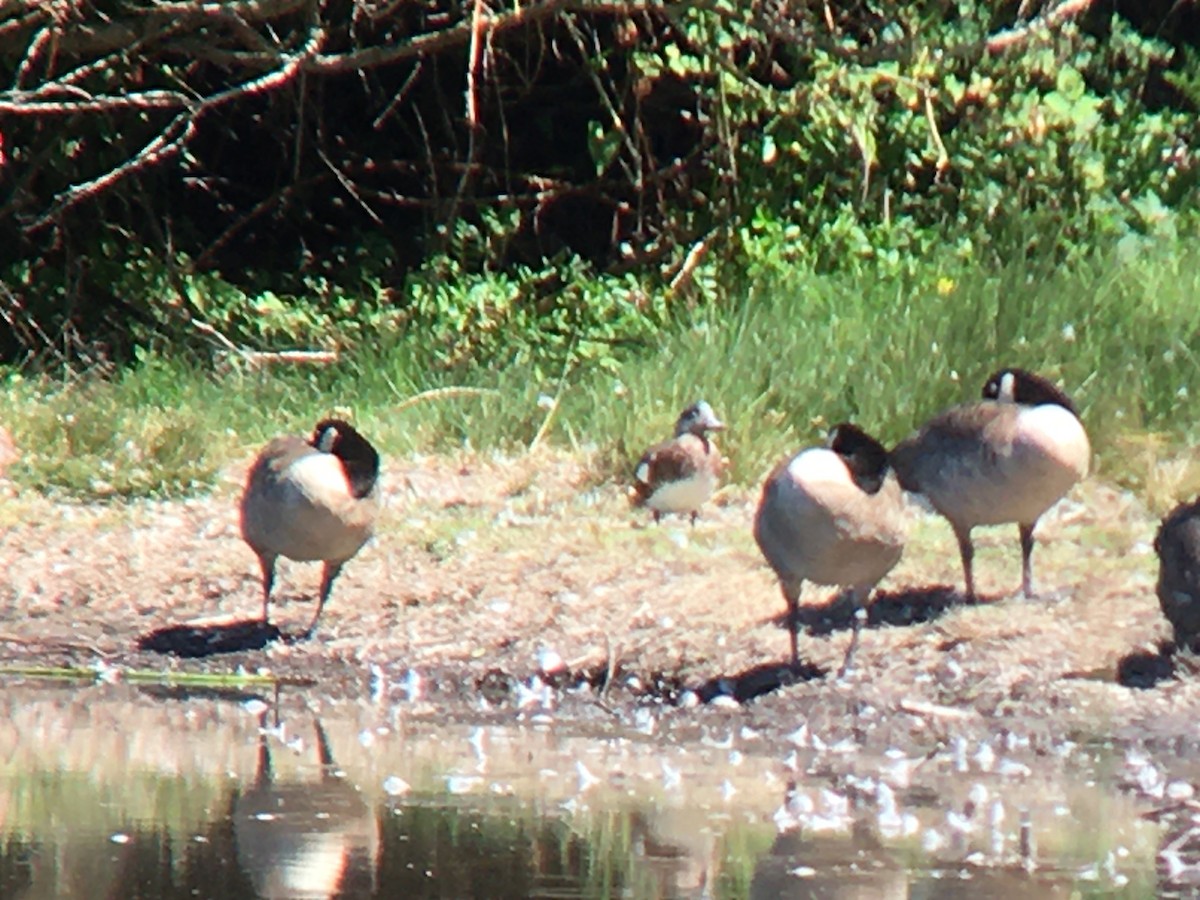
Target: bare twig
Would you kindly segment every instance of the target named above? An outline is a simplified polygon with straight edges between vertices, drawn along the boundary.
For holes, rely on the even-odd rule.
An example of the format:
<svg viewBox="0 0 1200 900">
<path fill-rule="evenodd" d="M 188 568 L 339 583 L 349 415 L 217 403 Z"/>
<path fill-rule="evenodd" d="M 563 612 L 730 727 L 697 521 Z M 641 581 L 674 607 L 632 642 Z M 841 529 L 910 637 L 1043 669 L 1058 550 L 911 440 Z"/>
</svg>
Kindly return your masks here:
<svg viewBox="0 0 1200 900">
<path fill-rule="evenodd" d="M 429 389 L 407 398 L 393 408 L 395 413 L 424 402 L 456 397 L 475 396 L 501 396 L 501 392 L 495 389 L 459 386 L 448 386 L 439 388 Z M 400 396 L 400 392 L 389 382 L 393 392 Z"/>
<path fill-rule="evenodd" d="M 33 28 L 50 17 L 49 11 L 45 5 L 35 7 L 24 14 L 0 23 L 0 42 L 10 40 L 12 34 Z M 8 14 L 8 6 L 24 5 L 22 4 L 6 4 L 0 5 L 0 9 L 4 14 Z"/>
<path fill-rule="evenodd" d="M 47 46 L 52 43 L 56 34 L 56 29 L 50 25 L 46 25 L 39 30 L 30 43 L 18 69 L 14 83 L 19 89 L 24 84 L 37 61 L 42 55 Z"/>
<path fill-rule="evenodd" d="M 367 203 L 352 180 L 347 176 L 331 161 L 323 148 L 318 147 L 318 155 L 344 189 L 372 221 L 382 228 L 386 227 L 383 221 Z"/>
<path fill-rule="evenodd" d="M 111 648 L 106 650 L 96 643 L 55 637 L 29 637 L 3 632 L 0 636 L 0 643 L 11 644 L 41 648 L 54 648 L 86 651 L 98 656 L 103 656 L 112 652 Z"/>
<path fill-rule="evenodd" d="M 487 28 L 489 19 L 484 0 L 474 0 L 466 81 L 466 121 L 473 130 L 480 127 L 477 98 L 479 77 L 482 66 L 482 52 L 484 41 L 484 33 Z"/>
<path fill-rule="evenodd" d="M 338 351 L 304 350 L 266 351 L 254 351 L 233 347 L 231 351 L 221 351 L 220 356 L 226 360 L 235 358 L 243 362 L 250 368 L 256 370 L 275 364 L 298 365 L 326 365 L 336 363 L 339 359 Z"/>
<path fill-rule="evenodd" d="M 109 23 L 100 27 L 91 24 L 82 25 L 76 24 L 63 30 L 59 45 L 59 52 L 80 56 L 88 56 L 111 53 L 133 44 L 146 32 L 165 24 L 173 26 L 182 22 L 202 26 L 270 21 L 296 12 L 310 4 L 312 0 L 251 0 L 251 2 L 207 3 L 183 2 L 136 6 L 131 11 L 140 18 L 136 27 L 123 21 L 105 20 Z M 255 35 L 255 44 L 262 45 L 262 38 Z M 240 34 L 247 37 L 247 32 L 239 29 Z"/>
<path fill-rule="evenodd" d="M 154 164 L 181 151 L 187 140 L 193 133 L 195 122 L 186 112 L 174 118 L 158 135 L 130 159 L 101 176 L 70 188 L 58 195 L 50 208 L 26 228 L 30 231 L 37 230 L 55 219 L 68 208 L 86 197 L 99 192 L 139 170 Z"/>
<path fill-rule="evenodd" d="M 564 360 L 554 397 L 551 400 L 547 414 L 526 451 L 531 454 L 538 448 L 547 435 L 560 406 L 560 401 L 565 389 L 575 349 L 578 342 L 578 334 L 573 339 Z"/>
<path fill-rule="evenodd" d="M 328 176 L 323 175 L 318 178 L 310 179 L 304 182 L 289 184 L 267 196 L 243 215 L 228 225 L 216 239 L 197 256 L 193 268 L 197 270 L 204 270 L 210 263 L 214 256 L 238 234 L 252 222 L 264 213 L 274 208 L 279 204 L 289 201 L 292 195 L 316 186 L 327 180 Z"/>
<path fill-rule="evenodd" d="M 228 352 L 239 355 L 245 356 L 246 352 L 237 346 L 226 336 L 209 323 L 197 319 L 193 319 L 192 324 L 195 329 L 214 338 L 225 347 Z"/>
<path fill-rule="evenodd" d="M 937 151 L 938 156 L 936 164 L 937 172 L 940 176 L 950 165 L 950 158 L 940 134 L 935 114 L 930 91 L 924 89 L 923 94 L 925 112 L 930 131 L 931 138 Z"/>
<path fill-rule="evenodd" d="M 1094 0 L 1064 0 L 1060 4 L 1042 15 L 1017 28 L 998 33 L 989 38 L 985 45 L 988 52 L 999 53 L 1022 43 L 1036 32 L 1054 28 L 1071 18 L 1081 15 L 1091 6 Z"/>
<path fill-rule="evenodd" d="M 551 399 L 549 407 L 540 427 L 527 448 L 527 453 L 533 453 L 541 444 L 548 433 L 559 407 L 559 394 Z"/>
<path fill-rule="evenodd" d="M 57 363 L 64 363 L 65 359 L 58 349 L 54 340 L 45 331 L 34 317 L 24 309 L 23 303 L 5 282 L 0 281 L 0 319 L 7 323 L 16 339 L 26 349 L 27 359 L 32 359 L 44 353 L 49 353 Z"/>
<path fill-rule="evenodd" d="M 902 699 L 898 705 L 901 710 L 910 714 L 925 717 L 959 720 L 975 717 L 974 711 L 911 699 Z"/>
<path fill-rule="evenodd" d="M 82 184 L 73 186 L 56 197 L 49 210 L 35 220 L 26 230 L 33 231 L 45 226 L 78 202 L 109 187 L 116 182 L 139 170 L 180 152 L 194 133 L 198 119 L 204 112 L 245 95 L 265 91 L 287 82 L 296 75 L 304 61 L 317 53 L 325 41 L 326 35 L 324 28 L 315 28 L 303 48 L 292 56 L 276 71 L 217 93 L 176 116 L 158 135 L 133 157 L 103 175 Z"/>
<path fill-rule="evenodd" d="M 242 83 L 207 98 L 201 105 L 202 110 L 220 105 L 249 94 L 260 93 L 289 82 L 307 62 L 317 56 L 327 37 L 325 28 L 315 28 L 303 48 L 297 53 L 284 57 L 286 61 L 277 70 L 250 81 Z"/>
<path fill-rule="evenodd" d="M 409 43 L 386 46 L 376 46 L 343 54 L 319 55 L 309 64 L 314 70 L 329 73 L 360 70 L 390 64 L 407 59 L 430 56 L 452 47 L 468 43 L 473 33 L 471 24 L 467 23 L 414 38 Z M 490 17 L 489 29 L 500 31 L 540 21 L 557 14 L 563 8 L 565 0 L 546 0 L 546 2 Z"/>
<path fill-rule="evenodd" d="M 611 96 L 616 90 L 610 91 L 601 81 L 596 66 L 586 66 L 585 69 L 608 115 L 611 127 L 618 132 L 629 155 L 629 160 L 625 167 L 630 180 L 639 191 L 643 186 L 643 173 L 645 168 L 642 158 Z M 568 17 L 565 24 L 585 60 L 589 55 L 584 38 L 574 21 Z M 592 52 L 596 58 L 602 57 L 602 49 L 593 46 Z"/>
<path fill-rule="evenodd" d="M 423 68 L 422 62 L 418 61 L 387 107 L 378 115 L 372 123 L 372 127 L 377 130 L 381 128 L 385 122 L 399 106 L 403 103 Z"/>
<path fill-rule="evenodd" d="M 106 95 L 101 97 L 76 100 L 43 100 L 38 98 L 46 94 L 66 89 L 56 84 L 46 86 L 31 95 L 18 94 L 16 99 L 0 99 L 0 112 L 16 115 L 71 115 L 94 112 L 112 112 L 123 109 L 178 109 L 192 102 L 184 95 L 171 91 L 156 90 L 122 95 Z"/>
<path fill-rule="evenodd" d="M 705 238 L 693 244 L 676 274 L 671 280 L 669 287 L 670 293 L 673 295 L 690 285 L 695 270 L 699 265 L 708 251 L 708 242 Z"/>
<path fill-rule="evenodd" d="M 0 92 L 0 115 L 36 119 L 113 115 L 103 132 L 117 141 L 102 155 L 78 154 L 73 184 L 44 179 L 54 196 L 19 191 L 4 207 L 8 215 L 18 214 L 26 233 L 67 225 L 63 214 L 166 162 L 179 168 L 199 128 L 227 127 L 203 118 L 214 109 L 253 96 L 270 94 L 304 79 L 398 63 L 413 71 L 374 123 L 381 127 L 429 70 L 423 61 L 439 51 L 467 52 L 466 120 L 470 125 L 469 146 L 452 160 L 434 152 L 437 141 L 426 134 L 428 196 L 416 198 L 373 188 L 379 181 L 356 170 L 354 159 L 321 140 L 320 162 L 377 225 L 383 222 L 371 208 L 383 205 L 435 207 L 442 217 L 472 203 L 524 203 L 536 198 L 518 191 L 496 193 L 475 190 L 483 179 L 522 181 L 525 176 L 480 165 L 484 136 L 474 137 L 493 112 L 486 104 L 496 35 L 549 22 L 568 13 L 624 17 L 682 6 L 661 0 L 477 0 L 444 13 L 444 30 L 385 43 L 345 52 L 329 52 L 327 30 L 337 18 L 321 0 L 181 0 L 131 5 L 107 14 L 73 0 L 0 0 L 0 34 L 7 36 L 13 82 Z M 228 217 L 233 220 L 191 267 L 200 268 L 265 213 L 294 202 L 296 194 L 329 180 L 313 163 L 310 128 L 295 127 L 290 181 L 247 213 L 243 205 Z M 622 123 L 621 94 L 603 73 L 596 81 L 609 119 L 624 141 L 621 163 L 640 189 L 665 184 L 667 169 L 655 173 L 652 154 L 634 138 L 632 116 Z M 19 160 L 18 178 L 32 184 L 46 168 L 32 152 Z M 601 52 L 585 28 L 568 21 L 581 48 L 592 58 Z M 462 133 L 454 102 L 439 107 L 446 130 Z M 424 133 L 429 104 L 404 112 Z M 301 117 L 313 106 L 301 97 L 295 103 Z M 531 191 L 547 190 L 526 179 Z M 369 15 L 380 20 L 382 4 Z"/>
</svg>

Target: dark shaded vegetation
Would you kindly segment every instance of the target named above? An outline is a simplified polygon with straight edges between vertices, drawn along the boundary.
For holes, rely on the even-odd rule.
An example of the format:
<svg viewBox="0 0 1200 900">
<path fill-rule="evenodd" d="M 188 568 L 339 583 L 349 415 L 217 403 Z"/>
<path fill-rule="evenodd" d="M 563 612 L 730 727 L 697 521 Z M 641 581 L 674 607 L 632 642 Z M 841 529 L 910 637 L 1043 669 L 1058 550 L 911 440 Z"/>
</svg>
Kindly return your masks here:
<svg viewBox="0 0 1200 900">
<path fill-rule="evenodd" d="M 42 4 L 26 0 L 0 13 L 0 109 L 5 157 L 0 195 L 0 310 L 9 327 L 0 338 L 0 358 L 19 363 L 121 361 L 137 347 L 346 345 L 414 327 L 429 329 L 445 364 L 502 351 L 496 332 L 520 333 L 556 358 L 578 354 L 578 335 L 599 335 L 612 347 L 641 342 L 677 303 L 718 299 L 770 251 L 825 270 L 896 264 L 951 238 L 985 260 L 1017 253 L 1069 255 L 1097 240 L 1175 230 L 1175 214 L 1194 208 L 1200 75 L 1196 3 L 1071 2 L 906 4 L 575 2 L 545 0 L 492 10 L 485 4 L 397 4 L 258 0 L 211 13 L 193 3 L 129 7 L 101 2 Z M 446 289 L 484 276 L 480 292 Z"/>
</svg>

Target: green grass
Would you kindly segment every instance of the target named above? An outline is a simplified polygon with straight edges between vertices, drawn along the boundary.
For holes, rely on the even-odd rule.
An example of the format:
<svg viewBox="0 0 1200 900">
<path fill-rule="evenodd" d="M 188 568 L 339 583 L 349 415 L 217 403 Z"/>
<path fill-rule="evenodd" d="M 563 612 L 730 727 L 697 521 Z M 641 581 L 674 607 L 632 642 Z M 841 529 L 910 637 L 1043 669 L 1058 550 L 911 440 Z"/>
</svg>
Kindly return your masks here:
<svg viewBox="0 0 1200 900">
<path fill-rule="evenodd" d="M 659 429 L 690 394 L 702 393 L 735 425 L 726 443 L 735 458 L 734 478 L 752 482 L 791 448 L 819 440 L 829 424 L 848 417 L 890 442 L 900 438 L 927 416 L 948 405 L 977 397 L 988 372 L 1007 364 L 1025 365 L 1058 379 L 1074 397 L 1107 468 L 1124 475 L 1110 453 L 1119 435 L 1162 431 L 1180 444 L 1194 438 L 1200 363 L 1200 253 L 1183 245 L 1146 249 L 1142 256 L 1121 262 L 1109 255 L 1068 268 L 1033 268 L 1019 262 L 990 272 L 955 261 L 940 270 L 934 264 L 924 285 L 860 277 L 783 273 L 746 291 L 745 301 L 717 309 L 666 339 L 657 357 L 632 361 L 621 373 L 632 402 L 614 416 L 613 434 L 632 434 L 631 448 L 651 436 L 633 423 L 648 408 L 656 411 Z"/>
<path fill-rule="evenodd" d="M 603 476 L 622 477 L 645 446 L 668 435 L 679 409 L 697 397 L 707 398 L 731 426 L 721 445 L 732 458 L 732 480 L 752 485 L 783 455 L 822 439 L 828 425 L 851 418 L 890 443 L 942 407 L 976 397 L 988 372 L 1015 363 L 1047 373 L 1073 394 L 1094 441 L 1102 476 L 1142 487 L 1149 462 L 1128 448 L 1152 434 L 1153 457 L 1170 455 L 1196 441 L 1200 407 L 1200 252 L 1192 240 L 1172 241 L 1128 243 L 1061 265 L 1026 261 L 976 262 L 948 249 L 915 280 L 865 264 L 850 272 L 822 274 L 788 263 L 787 254 L 753 261 L 753 279 L 709 271 L 703 303 L 679 315 L 649 343 L 633 344 L 603 359 L 569 364 L 531 358 L 525 348 L 506 362 L 503 352 L 446 370 L 421 332 L 387 336 L 331 366 L 269 371 L 217 370 L 207 363 L 150 354 L 114 377 L 61 379 L 10 374 L 0 384 L 6 424 L 22 454 L 11 475 L 22 485 L 53 494 L 86 499 L 185 495 L 210 486 L 220 468 L 282 431 L 306 432 L 319 417 L 332 413 L 349 416 L 390 455 L 469 449 L 522 452 L 538 441 L 595 453 Z M 484 389 L 473 394 L 439 393 L 406 405 L 409 397 L 455 385 Z M 485 275 L 462 289 L 480 291 Z"/>
</svg>

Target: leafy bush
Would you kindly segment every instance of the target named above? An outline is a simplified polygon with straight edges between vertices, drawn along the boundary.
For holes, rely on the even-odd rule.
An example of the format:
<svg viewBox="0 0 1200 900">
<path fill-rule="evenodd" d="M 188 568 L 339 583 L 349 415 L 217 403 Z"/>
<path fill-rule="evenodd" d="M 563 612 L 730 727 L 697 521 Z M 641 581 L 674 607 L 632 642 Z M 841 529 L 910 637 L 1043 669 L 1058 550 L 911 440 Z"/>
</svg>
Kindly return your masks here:
<svg viewBox="0 0 1200 900">
<path fill-rule="evenodd" d="M 582 365 L 611 371 L 622 348 L 647 345 L 668 319 L 668 301 L 665 292 L 648 293 L 634 274 L 601 276 L 577 258 L 536 270 L 521 265 L 510 270 L 474 272 L 464 267 L 462 251 L 433 259 L 409 278 L 404 287 L 410 310 L 407 326 L 425 335 L 434 349 L 433 363 L 456 370 L 468 362 L 530 366 L 542 377 Z M 480 237 L 479 228 L 462 221 L 457 226 L 461 241 Z"/>
<path fill-rule="evenodd" d="M 782 61 L 784 89 L 729 68 L 733 47 L 771 53 L 759 20 L 745 18 L 742 4 L 731 2 L 682 8 L 677 18 L 695 54 L 642 54 L 639 60 L 650 78 L 667 65 L 678 77 L 716 85 L 711 114 L 733 137 L 724 170 L 735 172 L 742 239 L 776 226 L 786 234 L 796 259 L 830 272 L 866 262 L 914 272 L 938 243 L 953 240 L 965 256 L 986 253 L 999 260 L 1013 253 L 1085 254 L 1096 239 L 1133 233 L 1176 233 L 1176 208 L 1196 195 L 1200 171 L 1190 149 L 1200 137 L 1195 108 L 1182 96 L 1177 106 L 1150 107 L 1145 87 L 1163 67 L 1175 63 L 1192 73 L 1196 61 L 1158 40 L 1143 37 L 1118 16 L 1088 32 L 1074 23 L 1029 33 L 1011 52 L 989 52 L 984 26 L 999 17 L 992 5 L 963 0 L 946 8 L 907 3 L 877 10 L 873 45 L 865 51 L 852 43 L 848 27 L 841 42 L 812 40 L 802 58 Z M 804 20 L 774 23 L 811 36 L 819 29 Z"/>
<path fill-rule="evenodd" d="M 947 241 L 962 258 L 1000 263 L 1017 255 L 1079 260 L 1100 239 L 1173 234 L 1196 197 L 1200 67 L 1194 36 L 1163 11 L 1129 9 L 1065 18 L 1056 3 L 768 3 L 740 0 L 655 5 L 518 3 L 491 16 L 482 61 L 472 55 L 470 5 L 436 2 L 422 15 L 403 5 L 361 21 L 356 7 L 326 6 L 300 17 L 293 2 L 171 19 L 171 28 L 140 28 L 166 12 L 82 7 L 55 19 L 53 5 L 21 0 L 0 59 L 6 162 L 0 209 L 0 308 L 14 328 L 0 337 L 0 356 L 13 359 L 130 358 L 134 348 L 210 341 L 198 321 L 249 347 L 355 345 L 412 327 L 433 329 L 441 361 L 454 367 L 471 357 L 526 359 L 547 351 L 557 364 L 614 363 L 613 348 L 644 341 L 671 316 L 717 298 L 761 257 L 762 242 L 819 272 L 906 272 L 911 276 Z M 128 22 L 137 52 L 100 46 Z M 63 84 L 90 100 L 63 109 Z M 198 40 L 210 51 L 185 68 Z M 243 44 L 252 34 L 260 51 L 247 60 Z M 264 80 L 263 54 L 278 65 Z M 295 55 L 316 39 L 320 53 Z"/>
</svg>

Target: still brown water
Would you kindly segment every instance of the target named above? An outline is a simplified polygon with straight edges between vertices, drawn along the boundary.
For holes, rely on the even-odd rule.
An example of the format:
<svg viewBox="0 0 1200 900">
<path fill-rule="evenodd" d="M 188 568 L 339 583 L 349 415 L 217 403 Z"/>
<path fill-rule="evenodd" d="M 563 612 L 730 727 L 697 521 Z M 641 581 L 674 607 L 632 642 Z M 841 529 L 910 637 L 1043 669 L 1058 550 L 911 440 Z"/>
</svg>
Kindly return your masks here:
<svg viewBox="0 0 1200 900">
<path fill-rule="evenodd" d="M 1022 746 L 954 747 L 914 760 L 897 751 L 873 760 L 798 734 L 790 748 L 768 748 L 748 729 L 717 722 L 709 738 L 675 744 L 647 719 L 639 731 L 584 729 L 542 718 L 488 724 L 444 723 L 421 706 L 329 701 L 295 692 L 285 702 L 270 693 L 184 692 L 116 685 L 73 688 L 9 682 L 0 704 L 0 898 L 137 898 L 544 897 L 831 898 L 1148 897 L 1188 893 L 1189 781 L 1169 776 L 1152 755 L 1065 746 L 1046 758 L 1022 753 Z M 1176 809 L 1160 822 L 1143 816 L 1154 805 Z"/>
</svg>

